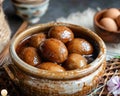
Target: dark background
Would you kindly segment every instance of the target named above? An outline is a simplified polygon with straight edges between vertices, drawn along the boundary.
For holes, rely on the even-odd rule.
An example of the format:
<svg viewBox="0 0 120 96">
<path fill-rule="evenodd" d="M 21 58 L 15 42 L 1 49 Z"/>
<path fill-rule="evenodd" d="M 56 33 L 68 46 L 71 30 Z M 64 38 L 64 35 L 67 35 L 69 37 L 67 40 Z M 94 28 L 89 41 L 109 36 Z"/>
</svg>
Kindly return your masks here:
<svg viewBox="0 0 120 96">
<path fill-rule="evenodd" d="M 80 11 L 82 12 L 83 11 L 90 7 L 90 8 L 97 9 L 99 6 L 101 9 L 115 7 L 115 8 L 119 8 L 120 6 L 120 0 L 50 0 L 49 6 L 47 11 L 45 15 L 42 17 L 39 23 L 45 23 L 50 21 L 54 21 L 57 19 L 55 18 L 62 17 L 67 17 L 70 13 Z M 3 4 L 3 8 L 7 19 L 9 24 L 12 31 L 12 34 L 14 34 L 23 21 L 22 20 L 22 19 L 15 15 L 15 13 L 14 9 L 10 0 L 5 0 Z"/>
</svg>

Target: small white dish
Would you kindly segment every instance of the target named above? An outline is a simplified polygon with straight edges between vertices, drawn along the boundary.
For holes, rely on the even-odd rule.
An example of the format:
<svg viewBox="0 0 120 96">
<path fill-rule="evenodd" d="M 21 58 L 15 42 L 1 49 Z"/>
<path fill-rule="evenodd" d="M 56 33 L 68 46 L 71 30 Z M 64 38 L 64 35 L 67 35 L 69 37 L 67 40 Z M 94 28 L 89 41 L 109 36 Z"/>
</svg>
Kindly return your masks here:
<svg viewBox="0 0 120 96">
<path fill-rule="evenodd" d="M 16 10 L 16 14 L 22 18 L 22 19 L 27 21 L 31 24 L 37 23 L 40 19 L 42 15 L 43 16 L 45 14 L 48 8 L 49 2 L 49 0 L 33 0 L 35 1 L 31 0 L 33 1 L 29 0 L 26 1 L 22 0 L 12 0 L 14 6 Z"/>
</svg>

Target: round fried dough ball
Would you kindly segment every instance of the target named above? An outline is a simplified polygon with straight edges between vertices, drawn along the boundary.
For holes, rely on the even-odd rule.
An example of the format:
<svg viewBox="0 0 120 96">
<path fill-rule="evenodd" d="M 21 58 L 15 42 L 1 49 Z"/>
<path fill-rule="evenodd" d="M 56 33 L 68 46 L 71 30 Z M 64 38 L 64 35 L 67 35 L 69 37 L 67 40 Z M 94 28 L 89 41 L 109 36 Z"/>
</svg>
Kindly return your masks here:
<svg viewBox="0 0 120 96">
<path fill-rule="evenodd" d="M 35 34 L 30 37 L 30 45 L 36 48 L 38 48 L 41 42 L 45 40 L 46 36 L 44 33 L 37 33 L 39 34 Z"/>
<path fill-rule="evenodd" d="M 43 58 L 47 59 L 47 60 L 52 62 L 61 63 L 65 61 L 67 59 L 68 53 L 67 49 L 63 42 L 61 42 L 61 41 L 56 39 L 50 38 L 51 39 L 46 39 L 45 41 L 41 43 L 40 48 L 39 48 L 41 53 L 43 56 Z"/>
<path fill-rule="evenodd" d="M 49 62 L 44 62 L 40 64 L 36 67 L 38 68 L 51 71 L 58 72 L 62 72 L 66 70 L 61 66 L 55 63 Z"/>
<path fill-rule="evenodd" d="M 50 38 L 55 38 L 60 40 L 64 43 L 68 42 L 69 41 L 73 40 L 74 36 L 73 32 L 67 27 L 65 26 L 55 26 L 53 27 L 49 30 L 48 35 Z"/>
<path fill-rule="evenodd" d="M 69 55 L 67 61 L 66 59 L 65 65 L 66 69 L 71 70 L 77 69 L 80 68 L 84 68 L 87 64 L 87 60 L 79 54 L 73 53 Z"/>
<path fill-rule="evenodd" d="M 27 47 L 23 49 L 20 55 L 20 58 L 25 62 L 29 64 L 29 65 L 36 66 L 36 65 L 41 63 L 41 60 L 38 54 L 37 55 L 37 51 L 36 48 L 32 47 Z"/>
<path fill-rule="evenodd" d="M 93 53 L 93 47 L 89 42 L 84 39 L 80 38 L 76 38 L 72 40 L 73 41 L 68 42 L 67 46 L 69 53 L 77 53 L 83 55 L 88 55 Z"/>
</svg>

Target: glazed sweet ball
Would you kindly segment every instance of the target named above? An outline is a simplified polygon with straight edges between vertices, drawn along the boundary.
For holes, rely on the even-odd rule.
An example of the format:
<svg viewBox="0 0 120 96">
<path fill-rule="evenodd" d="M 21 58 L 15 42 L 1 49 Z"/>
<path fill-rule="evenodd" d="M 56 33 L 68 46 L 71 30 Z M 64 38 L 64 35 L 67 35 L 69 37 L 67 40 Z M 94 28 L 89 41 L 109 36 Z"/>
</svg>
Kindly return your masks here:
<svg viewBox="0 0 120 96">
<path fill-rule="evenodd" d="M 42 57 L 52 62 L 60 63 L 64 62 L 67 58 L 68 54 L 68 51 L 66 47 L 63 42 L 60 41 L 60 40 L 52 38 L 48 39 L 47 39 L 40 45 L 40 49 L 39 47 L 41 54 L 44 56 Z"/>
<path fill-rule="evenodd" d="M 39 55 L 37 54 L 37 50 L 33 47 L 28 47 L 24 48 L 20 54 L 21 59 L 25 62 L 33 66 L 37 66 L 36 65 L 41 63 L 41 59 Z"/>
<path fill-rule="evenodd" d="M 44 62 L 40 64 L 36 67 L 38 68 L 51 71 L 58 72 L 62 72 L 66 70 L 61 66 L 55 63 L 49 62 Z"/>
<path fill-rule="evenodd" d="M 32 35 L 30 39 L 30 45 L 36 48 L 38 48 L 41 42 L 45 40 L 46 39 L 46 35 L 43 33 L 38 33 L 33 35 Z"/>
<path fill-rule="evenodd" d="M 67 48 L 70 54 L 71 53 L 77 53 L 83 55 L 88 55 L 93 53 L 93 47 L 87 40 L 80 38 L 76 38 L 74 39 L 67 44 Z"/>
<path fill-rule="evenodd" d="M 73 32 L 71 31 L 72 30 L 67 27 L 63 26 L 55 26 L 53 27 L 49 30 L 48 35 L 50 38 L 55 38 L 62 41 L 63 43 L 67 43 L 69 41 L 73 40 L 74 36 Z"/>
<path fill-rule="evenodd" d="M 73 53 L 69 55 L 67 61 L 66 59 L 65 65 L 66 69 L 71 70 L 82 68 L 84 68 L 87 64 L 87 60 L 83 57 L 82 56 L 82 55 L 74 53 Z"/>
</svg>

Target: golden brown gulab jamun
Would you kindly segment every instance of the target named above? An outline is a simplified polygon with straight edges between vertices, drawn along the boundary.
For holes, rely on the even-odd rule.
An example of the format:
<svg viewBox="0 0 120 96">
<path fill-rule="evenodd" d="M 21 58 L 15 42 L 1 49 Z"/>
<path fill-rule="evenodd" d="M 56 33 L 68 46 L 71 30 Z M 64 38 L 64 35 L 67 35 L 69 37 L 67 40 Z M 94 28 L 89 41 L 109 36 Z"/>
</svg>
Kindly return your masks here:
<svg viewBox="0 0 120 96">
<path fill-rule="evenodd" d="M 50 39 L 46 39 L 45 41 L 41 43 L 40 48 L 39 48 L 41 53 L 43 56 L 43 58 L 47 59 L 49 61 L 53 62 L 60 63 L 64 62 L 67 58 L 68 54 L 68 51 L 65 45 L 64 44 L 64 43 L 57 39 L 51 38 Z"/>
<path fill-rule="evenodd" d="M 38 48 L 41 42 L 45 40 L 46 36 L 44 33 L 37 33 L 39 34 L 35 34 L 30 37 L 30 41 L 29 41 L 31 46 L 37 48 Z"/>
<path fill-rule="evenodd" d="M 65 43 L 69 41 L 73 40 L 74 36 L 73 32 L 71 31 L 72 30 L 65 26 L 55 26 L 53 27 L 49 30 L 48 35 L 50 38 L 55 38 L 60 40 L 64 43 Z"/>
<path fill-rule="evenodd" d="M 80 68 L 84 68 L 87 64 L 87 60 L 83 57 L 82 56 L 82 55 L 74 53 L 71 53 L 68 57 L 65 63 L 65 65 L 66 69 L 71 70 L 77 69 Z"/>
<path fill-rule="evenodd" d="M 80 38 L 76 38 L 72 40 L 73 41 L 68 42 L 67 46 L 69 54 L 70 53 L 77 53 L 83 55 L 88 55 L 93 53 L 93 47 L 87 40 Z"/>
<path fill-rule="evenodd" d="M 36 67 L 38 68 L 51 71 L 58 72 L 62 72 L 66 70 L 61 66 L 55 63 L 49 62 L 44 62 L 40 64 Z"/>
<path fill-rule="evenodd" d="M 36 66 L 36 65 L 41 63 L 41 59 L 37 53 L 37 49 L 33 47 L 28 47 L 24 48 L 20 54 L 20 58 L 25 62 L 29 64 L 29 65 Z"/>
</svg>

